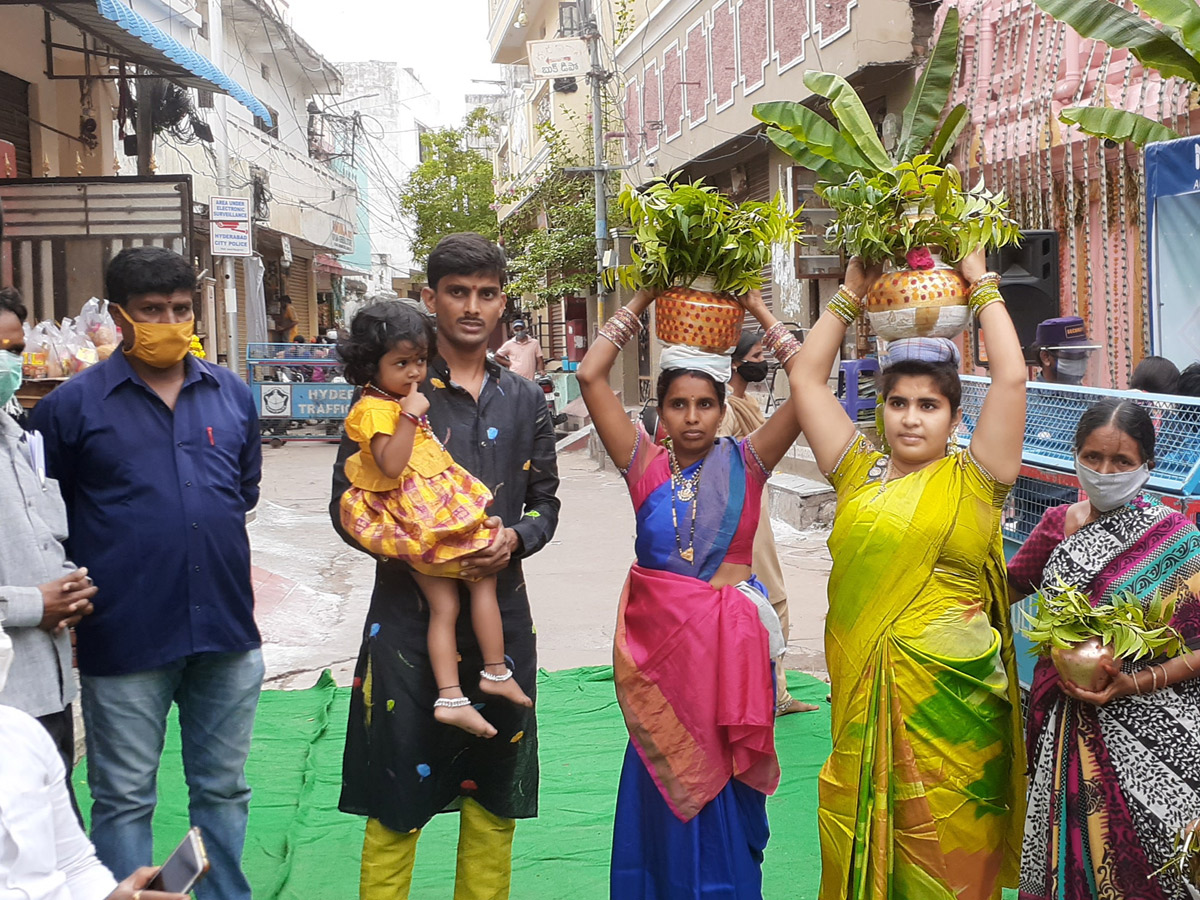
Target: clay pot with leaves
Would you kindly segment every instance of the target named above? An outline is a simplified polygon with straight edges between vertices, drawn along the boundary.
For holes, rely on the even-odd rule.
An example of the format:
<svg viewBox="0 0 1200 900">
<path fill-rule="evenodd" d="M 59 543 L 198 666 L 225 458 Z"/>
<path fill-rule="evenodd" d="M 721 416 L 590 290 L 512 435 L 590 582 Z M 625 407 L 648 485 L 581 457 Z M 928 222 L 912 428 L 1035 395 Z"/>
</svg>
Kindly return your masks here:
<svg viewBox="0 0 1200 900">
<path fill-rule="evenodd" d="M 762 286 L 762 270 L 770 264 L 773 244 L 791 244 L 800 239 L 799 212 L 788 213 L 779 194 L 771 203 L 752 201 L 737 204 L 701 179 L 690 183 L 673 178 L 656 180 L 642 189 L 627 187 L 618 199 L 633 229 L 632 263 L 618 268 L 617 277 L 629 289 L 649 289 L 661 291 L 656 303 L 656 332 L 662 342 L 694 346 L 720 353 L 735 345 L 741 333 L 744 310 L 736 298 Z"/>
<path fill-rule="evenodd" d="M 1111 678 L 1108 667 L 1111 663 L 1162 655 L 1170 656 L 1179 654 L 1184 646 L 1181 636 L 1170 624 L 1177 600 L 1157 594 L 1145 605 L 1132 591 L 1114 595 L 1112 603 L 1093 606 L 1087 594 L 1061 581 L 1038 592 L 1036 616 L 1021 611 L 1029 626 L 1023 631 L 1033 645 L 1033 653 L 1050 657 L 1061 677 L 1088 691 L 1103 691 Z"/>
<path fill-rule="evenodd" d="M 969 117 L 962 103 L 945 112 L 955 73 L 958 44 L 958 12 L 952 8 L 947 13 L 939 38 L 904 110 L 901 130 L 893 156 L 883 145 L 859 95 L 845 79 L 832 73 L 809 72 L 803 81 L 812 92 L 828 100 L 833 123 L 801 103 L 783 101 L 755 105 L 754 116 L 768 124 L 767 137 L 782 150 L 818 176 L 816 191 L 837 214 L 826 230 L 826 242 L 852 256 L 861 256 L 866 264 L 885 263 L 885 272 L 867 293 L 866 306 L 875 332 L 887 340 L 917 336 L 956 336 L 970 320 L 966 305 L 966 284 L 952 266 L 978 247 L 993 249 L 1019 241 L 1019 228 L 1009 217 L 1007 199 L 978 185 L 966 189 L 957 170 L 946 161 Z"/>
</svg>

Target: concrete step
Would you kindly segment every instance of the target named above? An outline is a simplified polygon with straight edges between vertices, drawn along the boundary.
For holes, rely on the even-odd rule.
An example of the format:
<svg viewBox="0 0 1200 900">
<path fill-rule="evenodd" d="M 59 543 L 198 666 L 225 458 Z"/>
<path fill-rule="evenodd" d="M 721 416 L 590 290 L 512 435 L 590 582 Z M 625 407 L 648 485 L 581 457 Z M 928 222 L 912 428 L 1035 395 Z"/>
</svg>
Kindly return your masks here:
<svg viewBox="0 0 1200 900">
<path fill-rule="evenodd" d="M 836 504 L 836 495 L 833 489 L 827 482 L 784 472 L 778 472 L 768 480 L 769 507 L 771 518 L 782 521 L 797 530 L 803 531 L 815 528 L 828 528 L 832 525 Z"/>
</svg>

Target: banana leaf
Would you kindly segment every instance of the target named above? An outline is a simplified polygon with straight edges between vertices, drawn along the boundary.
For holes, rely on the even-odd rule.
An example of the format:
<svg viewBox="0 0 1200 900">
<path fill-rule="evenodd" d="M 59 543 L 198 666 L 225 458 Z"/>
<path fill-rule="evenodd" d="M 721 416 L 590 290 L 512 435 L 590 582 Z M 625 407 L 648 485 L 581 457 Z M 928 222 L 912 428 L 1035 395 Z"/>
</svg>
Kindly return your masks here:
<svg viewBox="0 0 1200 900">
<path fill-rule="evenodd" d="M 1087 134 L 1120 142 L 1130 141 L 1140 147 L 1149 142 L 1171 140 L 1181 136 L 1175 131 L 1140 114 L 1106 107 L 1074 107 L 1063 110 L 1059 117 L 1064 123 L 1076 125 Z"/>
<path fill-rule="evenodd" d="M 935 162 L 940 163 L 951 153 L 959 136 L 969 121 L 968 109 L 964 104 L 959 104 L 952 109 L 939 129 L 930 146 L 930 152 Z"/>
<path fill-rule="evenodd" d="M 1097 39 L 1114 48 L 1128 48 L 1136 58 L 1146 66 L 1156 69 L 1164 76 L 1177 76 L 1192 82 L 1200 82 L 1200 61 L 1168 35 L 1135 13 L 1127 11 L 1110 0 L 1034 0 L 1043 11 L 1071 26 L 1083 37 Z"/>
<path fill-rule="evenodd" d="M 1137 0 L 1136 4 L 1141 11 L 1166 25 L 1180 30 L 1184 45 L 1194 55 L 1200 47 L 1200 9 L 1193 0 Z"/>
<path fill-rule="evenodd" d="M 947 12 L 938 40 L 915 86 L 913 94 L 903 112 L 902 123 L 898 146 L 898 160 L 907 160 L 923 150 L 933 134 L 950 95 L 957 68 L 957 55 L 959 31 L 958 10 L 952 7 Z"/>
<path fill-rule="evenodd" d="M 845 139 L 857 149 L 876 170 L 883 170 L 891 167 L 894 163 L 887 153 L 861 100 L 855 91 L 845 79 L 833 73 L 809 72 L 803 77 L 806 87 L 830 101 L 830 107 L 840 126 L 840 130 Z"/>
<path fill-rule="evenodd" d="M 788 132 L 811 152 L 847 168 L 876 170 L 876 168 L 838 128 L 804 105 L 793 101 L 778 101 L 768 103 L 756 104 L 752 110 L 755 117 Z"/>
<path fill-rule="evenodd" d="M 848 170 L 832 160 L 819 156 L 811 151 L 791 133 L 774 126 L 769 126 L 766 131 L 767 137 L 781 150 L 795 160 L 798 164 L 815 172 L 821 180 L 837 183 L 845 180 L 848 174 Z"/>
</svg>

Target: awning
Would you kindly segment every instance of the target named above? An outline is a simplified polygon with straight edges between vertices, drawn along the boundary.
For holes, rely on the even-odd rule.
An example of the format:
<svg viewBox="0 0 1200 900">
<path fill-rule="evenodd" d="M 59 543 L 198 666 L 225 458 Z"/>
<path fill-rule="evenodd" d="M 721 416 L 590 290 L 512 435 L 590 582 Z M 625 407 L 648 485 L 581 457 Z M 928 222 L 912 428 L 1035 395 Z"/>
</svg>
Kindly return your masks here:
<svg viewBox="0 0 1200 900">
<path fill-rule="evenodd" d="M 314 266 L 316 270 L 335 275 L 346 277 L 360 276 L 367 277 L 367 273 L 346 266 L 337 258 L 327 254 L 317 253 L 314 258 Z"/>
<path fill-rule="evenodd" d="M 42 4 L 56 15 L 102 41 L 127 62 L 142 66 L 183 86 L 228 94 L 269 125 L 274 124 L 267 108 L 253 94 L 200 53 L 187 47 L 118 0 L 48 0 Z"/>
</svg>

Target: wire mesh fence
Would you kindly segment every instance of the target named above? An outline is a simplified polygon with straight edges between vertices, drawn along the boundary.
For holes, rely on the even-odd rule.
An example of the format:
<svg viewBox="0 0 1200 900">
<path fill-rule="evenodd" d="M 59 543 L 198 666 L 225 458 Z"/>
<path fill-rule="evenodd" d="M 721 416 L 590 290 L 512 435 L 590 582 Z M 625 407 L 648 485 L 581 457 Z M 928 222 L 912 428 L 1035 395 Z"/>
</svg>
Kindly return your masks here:
<svg viewBox="0 0 1200 900">
<path fill-rule="evenodd" d="M 1186 397 L 1126 391 L 1116 391 L 1069 385 L 1029 383 L 1027 393 L 1027 409 L 1023 457 L 1026 464 L 1070 472 L 1074 467 L 1074 437 L 1081 415 L 1099 400 L 1116 396 L 1146 408 L 1155 424 L 1157 435 L 1154 469 L 1148 487 L 1153 490 L 1181 494 L 1196 493 L 1200 488 L 1200 400 Z M 963 376 L 963 420 L 959 435 L 960 444 L 968 443 L 981 409 L 989 380 L 974 376 Z"/>
</svg>

